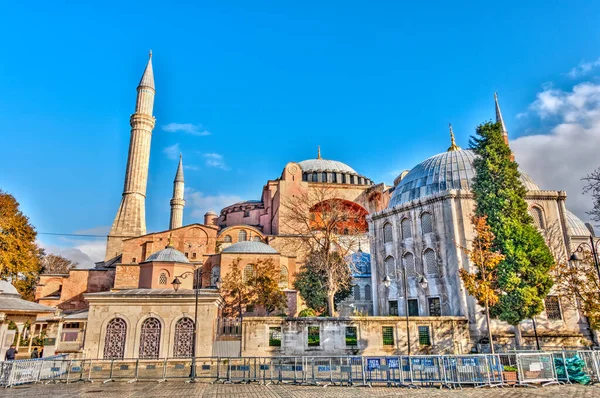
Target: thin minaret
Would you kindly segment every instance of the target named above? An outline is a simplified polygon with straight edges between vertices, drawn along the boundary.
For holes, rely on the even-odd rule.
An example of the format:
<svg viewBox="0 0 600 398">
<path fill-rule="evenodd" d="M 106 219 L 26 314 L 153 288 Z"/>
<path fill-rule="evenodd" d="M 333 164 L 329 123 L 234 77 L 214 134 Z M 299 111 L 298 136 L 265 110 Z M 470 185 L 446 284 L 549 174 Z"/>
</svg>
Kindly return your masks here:
<svg viewBox="0 0 600 398">
<path fill-rule="evenodd" d="M 174 181 L 173 192 L 173 196 L 170 202 L 171 209 L 170 218 L 170 224 L 169 229 L 173 229 L 178 228 L 182 226 L 183 218 L 183 210 L 185 205 L 184 194 L 184 178 L 182 162 L 182 157 L 180 153 L 180 157 L 178 166 Z"/>
<path fill-rule="evenodd" d="M 496 123 L 500 123 L 502 129 L 502 133 L 504 141 L 507 146 L 509 146 L 508 132 L 505 125 L 500 108 L 497 94 L 495 91 L 494 95 L 495 105 L 496 119 Z M 514 161 L 514 153 L 513 155 L 511 151 L 511 160 Z"/>
<path fill-rule="evenodd" d="M 155 119 L 152 114 L 154 101 L 155 91 L 152 63 L 152 53 L 150 50 L 149 59 L 137 89 L 137 97 L 135 111 L 130 118 L 131 133 L 122 200 L 107 240 L 106 261 L 122 253 L 122 240 L 129 238 L 146 234 L 145 207 L 146 189 L 147 185 L 152 131 L 155 125 Z"/>
</svg>

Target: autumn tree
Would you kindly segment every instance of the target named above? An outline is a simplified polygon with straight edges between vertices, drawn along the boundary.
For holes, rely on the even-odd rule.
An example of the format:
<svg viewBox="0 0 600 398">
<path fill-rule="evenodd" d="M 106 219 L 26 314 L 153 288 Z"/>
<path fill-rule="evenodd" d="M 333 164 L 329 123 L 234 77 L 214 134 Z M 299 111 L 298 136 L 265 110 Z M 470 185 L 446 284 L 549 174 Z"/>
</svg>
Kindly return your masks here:
<svg viewBox="0 0 600 398">
<path fill-rule="evenodd" d="M 27 217 L 19 209 L 19 204 L 13 196 L 0 190 L 0 278 L 11 282 L 25 299 L 33 300 L 33 292 L 41 266 L 41 259 L 44 251 L 35 243 L 37 233 Z"/>
<path fill-rule="evenodd" d="M 494 354 L 494 349 L 489 307 L 497 304 L 501 293 L 498 287 L 497 278 L 497 274 L 498 264 L 504 259 L 504 255 L 493 249 L 494 245 L 494 236 L 486 220 L 486 216 L 472 216 L 471 221 L 475 231 L 475 237 L 470 248 L 462 248 L 469 257 L 470 262 L 474 269 L 472 273 L 464 269 L 460 269 L 460 276 L 468 293 L 476 299 L 479 305 L 484 307 L 485 311 L 489 343 L 491 348 L 491 353 Z"/>
<path fill-rule="evenodd" d="M 543 301 L 554 283 L 549 273 L 554 264 L 554 260 L 542 236 L 534 226 L 525 200 L 526 190 L 520 179 L 517 163 L 512 159 L 511 151 L 504 140 L 500 123 L 487 122 L 477 127 L 475 136 L 471 136 L 470 147 L 478 155 L 474 162 L 476 172 L 472 189 L 476 204 L 476 216 L 487 216 L 487 221 L 494 236 L 493 250 L 501 252 L 505 256 L 498 266 L 498 288 L 502 292 L 497 303 L 490 308 L 491 315 L 514 326 L 516 344 L 521 346 L 521 333 L 519 325 L 522 320 L 532 318 L 544 309 Z"/>
<path fill-rule="evenodd" d="M 582 180 L 586 182 L 586 184 L 583 189 L 583 193 L 590 193 L 592 197 L 593 205 L 592 210 L 588 212 L 592 220 L 596 222 L 600 222 L 600 167 L 591 173 L 584 177 Z"/>
<path fill-rule="evenodd" d="M 343 260 L 357 250 L 361 239 L 365 238 L 367 231 L 366 210 L 352 202 L 336 197 L 335 191 L 321 183 L 322 186 L 311 188 L 305 192 L 297 194 L 282 202 L 282 209 L 283 213 L 280 217 L 284 228 L 294 238 L 287 241 L 289 251 L 300 253 L 306 260 L 300 278 L 310 273 L 315 274 L 307 280 L 321 281 L 327 296 L 327 311 L 330 316 L 335 316 L 335 295 L 350 289 L 352 271 L 350 263 Z M 300 293 L 305 300 L 312 300 L 305 294 Z"/>
<path fill-rule="evenodd" d="M 241 258 L 237 258 L 232 264 L 230 270 L 223 279 L 222 285 L 225 301 L 223 312 L 225 316 L 234 317 L 239 317 L 247 306 L 259 306 L 265 309 L 268 314 L 278 310 L 284 310 L 287 306 L 287 301 L 285 293 L 279 287 L 279 282 L 281 274 L 281 270 L 273 264 L 272 259 L 260 259 L 252 264 L 252 271 L 245 274 L 244 266 L 241 265 Z"/>
<path fill-rule="evenodd" d="M 70 260 L 69 260 L 62 256 L 53 254 L 46 254 L 42 259 L 41 263 L 42 267 L 41 270 L 41 274 L 68 274 L 70 270 L 75 268 L 79 264 Z"/>
</svg>

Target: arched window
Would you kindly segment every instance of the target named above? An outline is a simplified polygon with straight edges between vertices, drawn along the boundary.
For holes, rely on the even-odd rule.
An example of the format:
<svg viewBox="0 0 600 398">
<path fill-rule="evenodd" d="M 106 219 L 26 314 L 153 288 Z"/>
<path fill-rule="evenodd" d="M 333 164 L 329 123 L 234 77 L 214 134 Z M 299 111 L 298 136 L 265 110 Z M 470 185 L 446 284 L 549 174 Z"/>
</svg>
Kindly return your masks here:
<svg viewBox="0 0 600 398">
<path fill-rule="evenodd" d="M 432 233 L 433 231 L 433 227 L 432 216 L 431 214 L 426 212 L 421 215 L 421 224 L 422 232 L 423 234 Z"/>
<path fill-rule="evenodd" d="M 385 260 L 385 271 L 387 275 L 391 280 L 395 280 L 396 279 L 396 275 L 395 262 L 393 257 L 392 256 L 388 256 Z"/>
<path fill-rule="evenodd" d="M 225 236 L 223 241 L 226 243 L 231 243 L 232 241 L 232 237 L 229 235 L 227 235 Z"/>
<path fill-rule="evenodd" d="M 176 358 L 188 358 L 192 356 L 193 338 L 193 334 L 194 324 L 192 320 L 187 317 L 183 317 L 176 323 L 175 330 L 173 356 Z"/>
<path fill-rule="evenodd" d="M 243 283 L 248 283 L 248 282 L 252 277 L 254 274 L 254 266 L 250 264 L 249 264 L 245 266 L 242 273 L 242 279 Z"/>
<path fill-rule="evenodd" d="M 167 274 L 165 272 L 161 272 L 159 278 L 159 285 L 167 285 L 168 279 Z"/>
<path fill-rule="evenodd" d="M 288 288 L 288 271 L 287 267 L 283 266 L 281 266 L 280 274 L 279 287 L 279 288 L 284 289 Z"/>
<path fill-rule="evenodd" d="M 534 225 L 539 229 L 544 230 L 545 228 L 545 222 L 543 213 L 542 209 L 536 206 L 535 206 L 531 208 L 531 215 L 533 219 Z"/>
<path fill-rule="evenodd" d="M 414 257 L 412 253 L 408 252 L 403 257 L 404 268 L 405 268 L 407 277 L 416 277 L 415 261 Z"/>
<path fill-rule="evenodd" d="M 142 325 L 140 334 L 139 357 L 141 359 L 155 359 L 159 358 L 161 326 L 160 322 L 157 318 L 152 317 L 145 319 Z"/>
<path fill-rule="evenodd" d="M 247 232 L 244 230 L 240 230 L 238 233 L 238 242 L 246 241 L 247 239 Z"/>
<path fill-rule="evenodd" d="M 354 300 L 359 301 L 361 300 L 360 287 L 359 285 L 355 285 L 353 288 L 353 294 Z"/>
<path fill-rule="evenodd" d="M 260 236 L 254 236 L 252 240 L 256 242 L 262 242 L 262 240 Z"/>
<path fill-rule="evenodd" d="M 383 227 L 384 241 L 384 243 L 388 243 L 392 242 L 393 238 L 392 231 L 392 226 L 390 223 L 386 223 Z"/>
<path fill-rule="evenodd" d="M 104 359 L 122 359 L 124 356 L 127 328 L 126 322 L 121 318 L 113 318 L 108 324 L 106 328 L 104 351 Z"/>
<path fill-rule="evenodd" d="M 365 284 L 365 300 L 372 300 L 372 297 L 371 286 L 367 284 L 366 286 Z"/>
<path fill-rule="evenodd" d="M 402 220 L 401 225 L 402 237 L 403 239 L 410 238 L 412 237 L 411 220 L 407 218 L 406 218 Z"/>
<path fill-rule="evenodd" d="M 425 271 L 428 275 L 437 276 L 438 276 L 439 272 L 435 253 L 432 249 L 429 248 L 424 251 L 423 256 L 423 260 Z"/>
</svg>

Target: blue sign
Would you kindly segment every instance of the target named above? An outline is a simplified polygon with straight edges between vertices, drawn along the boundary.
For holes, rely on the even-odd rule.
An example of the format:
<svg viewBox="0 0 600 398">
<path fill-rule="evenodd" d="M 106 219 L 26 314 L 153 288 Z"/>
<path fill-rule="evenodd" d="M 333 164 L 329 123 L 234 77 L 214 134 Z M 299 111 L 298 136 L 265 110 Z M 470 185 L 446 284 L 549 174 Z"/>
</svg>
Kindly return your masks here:
<svg viewBox="0 0 600 398">
<path fill-rule="evenodd" d="M 330 367 L 325 365 L 323 366 L 318 366 L 318 372 L 323 372 L 330 371 Z"/>
<path fill-rule="evenodd" d="M 387 358 L 387 364 L 389 369 L 399 369 L 399 359 L 397 358 Z"/>
<path fill-rule="evenodd" d="M 377 358 L 368 358 L 367 361 L 367 368 L 369 371 L 378 370 L 380 367 L 380 360 Z"/>
</svg>

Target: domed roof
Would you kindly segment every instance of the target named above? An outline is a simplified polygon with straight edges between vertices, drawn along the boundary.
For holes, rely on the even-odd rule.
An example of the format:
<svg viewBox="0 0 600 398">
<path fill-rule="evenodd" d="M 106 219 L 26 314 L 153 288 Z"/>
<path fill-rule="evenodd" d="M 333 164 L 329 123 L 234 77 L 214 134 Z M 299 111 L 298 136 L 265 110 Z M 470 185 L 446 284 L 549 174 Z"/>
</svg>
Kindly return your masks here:
<svg viewBox="0 0 600 398">
<path fill-rule="evenodd" d="M 470 190 L 475 172 L 473 163 L 476 157 L 475 153 L 470 150 L 455 149 L 433 156 L 414 167 L 396 186 L 389 203 L 390 208 L 415 199 L 425 197 L 441 191 L 452 189 L 459 190 Z M 527 190 L 541 190 L 525 173 L 521 170 L 521 179 Z"/>
<path fill-rule="evenodd" d="M 210 210 L 206 212 L 205 215 L 218 215 L 212 210 Z"/>
<path fill-rule="evenodd" d="M 590 236 L 591 232 L 583 221 L 573 213 L 566 209 L 565 215 L 567 227 L 567 231 L 570 236 Z"/>
<path fill-rule="evenodd" d="M 9 282 L 4 280 L 0 280 L 0 294 L 5 295 L 16 295 L 20 297 L 20 295 L 15 287 Z"/>
<path fill-rule="evenodd" d="M 334 172 L 354 174 L 358 174 L 354 169 L 344 163 L 337 161 L 333 160 L 329 160 L 319 158 L 315 159 L 310 159 L 302 161 L 298 163 L 302 169 L 303 172 L 307 172 L 328 171 Z"/>
<path fill-rule="evenodd" d="M 221 251 L 224 253 L 249 253 L 272 254 L 278 254 L 278 251 L 272 247 L 266 244 L 261 242 L 251 241 L 243 241 L 231 245 Z"/>
<path fill-rule="evenodd" d="M 150 262 L 152 261 L 167 262 L 190 263 L 189 262 L 188 258 L 181 252 L 177 250 L 171 246 L 167 246 L 166 248 L 152 254 L 143 262 Z"/>
</svg>

